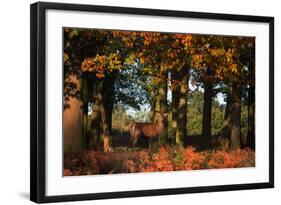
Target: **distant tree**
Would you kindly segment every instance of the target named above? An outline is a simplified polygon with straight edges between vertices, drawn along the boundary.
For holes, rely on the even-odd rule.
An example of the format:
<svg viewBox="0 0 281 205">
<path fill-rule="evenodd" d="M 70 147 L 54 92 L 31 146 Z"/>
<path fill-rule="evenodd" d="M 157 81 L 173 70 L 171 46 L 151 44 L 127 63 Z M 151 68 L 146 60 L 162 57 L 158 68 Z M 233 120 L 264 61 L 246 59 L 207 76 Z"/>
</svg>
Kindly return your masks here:
<svg viewBox="0 0 281 205">
<path fill-rule="evenodd" d="M 150 90 L 149 76 L 145 74 L 143 70 L 144 66 L 138 61 L 137 61 L 133 64 L 124 64 L 121 71 L 120 71 L 115 83 L 115 105 L 121 106 L 128 109 L 131 108 L 131 109 L 140 110 L 142 105 L 148 104 L 150 100 L 150 96 L 149 95 L 150 93 L 149 88 Z"/>
<path fill-rule="evenodd" d="M 203 94 L 202 92 L 197 90 L 198 91 L 192 92 L 190 92 L 188 98 L 188 105 L 187 118 L 189 119 L 187 123 L 187 131 L 188 135 L 194 136 L 195 135 L 201 135 L 202 131 L 202 127 L 203 111 L 203 102 L 204 104 L 203 98 Z"/>
</svg>

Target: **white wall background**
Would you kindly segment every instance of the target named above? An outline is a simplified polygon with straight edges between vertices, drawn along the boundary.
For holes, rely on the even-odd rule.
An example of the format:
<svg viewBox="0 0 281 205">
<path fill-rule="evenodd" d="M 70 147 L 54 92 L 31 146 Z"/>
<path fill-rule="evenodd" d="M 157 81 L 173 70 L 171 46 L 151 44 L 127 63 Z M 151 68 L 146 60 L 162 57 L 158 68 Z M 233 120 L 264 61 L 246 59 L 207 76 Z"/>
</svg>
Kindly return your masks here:
<svg viewBox="0 0 281 205">
<path fill-rule="evenodd" d="M 9 0 L 1 2 L 0 11 L 0 56 L 1 62 L 0 67 L 1 71 L 0 88 L 0 137 L 1 141 L 0 146 L 0 204 L 32 204 L 29 200 L 29 4 L 35 2 L 29 0 L 25 1 L 19 0 Z M 257 0 L 234 0 L 230 1 L 222 0 L 198 0 L 194 1 L 180 0 L 167 1 L 161 0 L 97 0 L 93 1 L 89 0 L 80 1 L 76 0 L 60 0 L 60 2 L 93 4 L 134 7 L 139 7 L 193 11 L 225 13 L 238 14 L 275 16 L 275 82 L 275 105 L 281 105 L 281 95 L 278 91 L 281 86 L 281 72 L 278 68 L 281 64 L 280 56 L 281 15 L 277 0 L 273 1 Z M 281 111 L 280 107 L 276 106 L 275 111 L 275 141 L 276 189 L 242 191 L 196 194 L 135 198 L 93 201 L 75 202 L 70 202 L 66 204 L 135 204 L 199 204 L 226 204 L 230 205 L 245 204 L 276 204 L 280 201 L 281 187 L 281 165 L 280 160 L 281 152 L 279 148 L 281 144 L 280 138 L 281 130 L 280 126 L 278 126 L 281 121 Z"/>
</svg>

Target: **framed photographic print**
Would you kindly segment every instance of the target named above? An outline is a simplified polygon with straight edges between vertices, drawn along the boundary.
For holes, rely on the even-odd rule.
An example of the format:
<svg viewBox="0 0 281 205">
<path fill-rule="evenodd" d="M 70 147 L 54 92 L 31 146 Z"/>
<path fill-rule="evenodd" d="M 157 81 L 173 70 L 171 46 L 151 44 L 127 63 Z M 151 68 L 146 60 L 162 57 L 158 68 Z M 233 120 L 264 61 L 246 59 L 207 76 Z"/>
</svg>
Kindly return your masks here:
<svg viewBox="0 0 281 205">
<path fill-rule="evenodd" d="M 36 203 L 51 202 L 176 194 L 266 188 L 274 188 L 274 17 L 269 17 L 133 8 L 40 2 L 31 5 L 31 156 L 30 199 Z"/>
</svg>

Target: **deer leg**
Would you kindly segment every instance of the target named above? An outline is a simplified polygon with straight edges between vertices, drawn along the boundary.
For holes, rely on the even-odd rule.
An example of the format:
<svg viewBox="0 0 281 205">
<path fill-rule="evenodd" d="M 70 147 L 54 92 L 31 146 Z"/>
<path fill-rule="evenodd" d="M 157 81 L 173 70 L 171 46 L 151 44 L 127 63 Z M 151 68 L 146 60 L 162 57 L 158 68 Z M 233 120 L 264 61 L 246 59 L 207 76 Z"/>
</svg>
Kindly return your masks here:
<svg viewBox="0 0 281 205">
<path fill-rule="evenodd" d="M 136 143 L 137 145 L 138 138 L 131 138 L 130 142 L 130 146 L 133 147 L 135 147 Z"/>
<path fill-rule="evenodd" d="M 132 147 L 135 147 L 137 143 L 139 138 L 137 137 L 133 139 L 132 143 Z"/>
<path fill-rule="evenodd" d="M 149 138 L 149 149 L 151 150 L 152 145 L 153 143 L 153 139 L 151 138 Z"/>
<path fill-rule="evenodd" d="M 129 146 L 132 147 L 133 145 L 133 137 L 130 138 Z"/>
<path fill-rule="evenodd" d="M 131 138 L 132 143 L 132 147 L 135 147 L 141 135 L 141 133 L 137 133 L 136 135 Z"/>
</svg>

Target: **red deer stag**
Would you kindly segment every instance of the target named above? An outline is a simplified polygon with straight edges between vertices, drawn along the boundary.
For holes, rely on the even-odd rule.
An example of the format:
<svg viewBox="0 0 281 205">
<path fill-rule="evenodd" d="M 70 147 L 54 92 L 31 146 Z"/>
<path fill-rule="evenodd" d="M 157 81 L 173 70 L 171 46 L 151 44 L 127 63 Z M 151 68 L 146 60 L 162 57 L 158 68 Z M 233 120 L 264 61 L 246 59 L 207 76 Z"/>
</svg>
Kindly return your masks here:
<svg viewBox="0 0 281 205">
<path fill-rule="evenodd" d="M 156 121 L 153 123 L 149 123 L 133 122 L 130 128 L 131 140 L 131 146 L 134 147 L 137 143 L 140 137 L 143 136 L 149 139 L 149 148 L 151 148 L 152 140 L 157 138 L 164 130 L 164 121 L 168 114 L 169 113 L 156 112 L 155 117 L 156 115 Z"/>
</svg>

